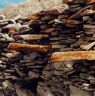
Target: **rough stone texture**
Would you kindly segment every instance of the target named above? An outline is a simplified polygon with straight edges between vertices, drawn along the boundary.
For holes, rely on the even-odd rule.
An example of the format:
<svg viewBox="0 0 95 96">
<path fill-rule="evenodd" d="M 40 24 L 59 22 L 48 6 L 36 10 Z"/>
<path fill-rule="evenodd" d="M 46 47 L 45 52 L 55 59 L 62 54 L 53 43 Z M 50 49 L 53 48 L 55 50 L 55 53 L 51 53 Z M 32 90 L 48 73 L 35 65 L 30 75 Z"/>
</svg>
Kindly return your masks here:
<svg viewBox="0 0 95 96">
<path fill-rule="evenodd" d="M 64 96 L 77 95 L 82 94 L 83 96 L 87 94 L 87 96 L 92 96 L 93 92 L 91 91 L 95 91 L 95 61 L 85 60 L 79 60 L 60 62 L 51 62 L 50 58 L 53 53 L 58 52 L 63 52 L 72 51 L 76 53 L 76 51 L 86 51 L 86 49 L 84 50 L 83 46 L 91 44 L 87 52 L 93 50 L 95 53 L 95 46 L 90 43 L 94 42 L 95 40 L 95 12 L 95 7 L 94 9 L 95 4 L 87 4 L 86 0 L 73 0 L 76 2 L 69 3 L 70 8 L 61 13 L 58 11 L 53 10 L 43 11 L 36 14 L 32 14 L 28 17 L 26 18 L 16 17 L 15 19 L 9 20 L 1 20 L 0 23 L 0 77 L 0 86 L 1 96 L 3 91 L 4 96 L 23 96 L 21 95 L 28 96 L 48 96 L 46 95 L 53 96 Z M 43 36 L 47 35 L 47 36 L 43 38 L 39 38 L 42 34 Z M 49 51 L 42 50 L 43 46 L 44 47 Z M 37 35 L 32 38 L 31 36 L 35 35 L 33 34 Z M 67 55 L 68 60 L 71 59 Z M 32 3 L 36 6 L 40 6 L 34 4 L 34 2 Z M 37 4 L 38 1 L 35 1 L 36 3 Z M 48 0 L 47 2 L 46 6 L 48 4 Z M 44 46 L 48 46 L 48 48 L 46 47 Z M 18 44 L 15 46 L 13 45 Z M 64 1 L 67 2 L 67 1 L 69 0 Z M 33 44 L 34 46 L 31 45 Z"/>
<path fill-rule="evenodd" d="M 20 14 L 22 16 L 26 16 L 30 13 L 36 13 L 41 11 L 44 10 L 44 11 L 50 9 L 58 9 L 59 11 L 63 11 L 64 8 L 67 8 L 67 5 L 65 5 L 63 6 L 62 0 L 35 0 L 35 3 L 34 0 L 26 0 L 26 2 L 24 3 L 18 4 L 20 5 L 15 4 L 9 5 L 5 8 L 0 11 L 0 14 L 4 14 L 6 17 L 7 18 L 13 18 Z"/>
</svg>

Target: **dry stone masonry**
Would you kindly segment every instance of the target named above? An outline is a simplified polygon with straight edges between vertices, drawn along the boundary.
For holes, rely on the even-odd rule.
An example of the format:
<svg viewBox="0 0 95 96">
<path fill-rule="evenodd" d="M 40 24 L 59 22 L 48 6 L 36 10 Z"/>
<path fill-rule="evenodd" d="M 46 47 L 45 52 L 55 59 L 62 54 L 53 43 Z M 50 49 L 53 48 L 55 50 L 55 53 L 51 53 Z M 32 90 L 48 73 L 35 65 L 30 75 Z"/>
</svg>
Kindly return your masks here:
<svg viewBox="0 0 95 96">
<path fill-rule="evenodd" d="M 29 14 L 27 18 L 21 17 L 19 17 L 19 16 L 14 19 L 9 19 L 1 18 L 0 23 L 0 96 L 95 96 L 95 41 L 95 1 L 93 0 L 64 0 L 63 3 L 68 4 L 69 8 L 61 12 L 56 9 L 55 9 L 44 11 L 39 12 L 35 14 Z"/>
</svg>

